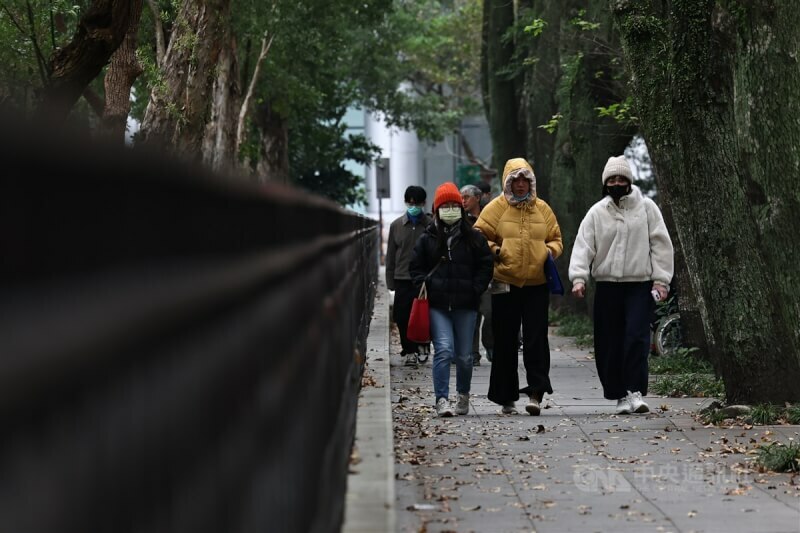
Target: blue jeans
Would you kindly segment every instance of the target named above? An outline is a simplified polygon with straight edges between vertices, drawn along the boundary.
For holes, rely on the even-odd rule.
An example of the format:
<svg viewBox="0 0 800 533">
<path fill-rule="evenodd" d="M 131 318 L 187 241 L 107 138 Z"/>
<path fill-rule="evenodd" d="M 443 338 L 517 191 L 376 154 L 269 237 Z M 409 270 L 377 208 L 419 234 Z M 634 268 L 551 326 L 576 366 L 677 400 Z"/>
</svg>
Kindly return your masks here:
<svg viewBox="0 0 800 533">
<path fill-rule="evenodd" d="M 450 368 L 451 360 L 455 357 L 456 367 L 456 384 L 457 392 L 466 394 L 470 392 L 473 364 L 472 356 L 470 352 L 477 315 L 477 310 L 465 310 L 461 309 L 448 311 L 440 309 L 430 308 L 430 316 L 431 336 L 435 351 L 432 368 L 435 396 L 436 400 L 449 397 Z"/>
</svg>

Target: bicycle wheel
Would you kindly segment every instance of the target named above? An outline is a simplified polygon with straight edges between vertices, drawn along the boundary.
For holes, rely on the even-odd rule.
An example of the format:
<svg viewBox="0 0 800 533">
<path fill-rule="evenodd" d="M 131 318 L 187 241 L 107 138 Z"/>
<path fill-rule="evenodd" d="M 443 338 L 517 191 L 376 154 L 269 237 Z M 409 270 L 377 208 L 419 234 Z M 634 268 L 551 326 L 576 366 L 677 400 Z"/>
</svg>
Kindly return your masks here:
<svg viewBox="0 0 800 533">
<path fill-rule="evenodd" d="M 664 318 L 659 325 L 656 331 L 654 341 L 657 355 L 662 356 L 670 356 L 675 354 L 682 345 L 683 341 L 679 314 L 675 313 Z"/>
</svg>

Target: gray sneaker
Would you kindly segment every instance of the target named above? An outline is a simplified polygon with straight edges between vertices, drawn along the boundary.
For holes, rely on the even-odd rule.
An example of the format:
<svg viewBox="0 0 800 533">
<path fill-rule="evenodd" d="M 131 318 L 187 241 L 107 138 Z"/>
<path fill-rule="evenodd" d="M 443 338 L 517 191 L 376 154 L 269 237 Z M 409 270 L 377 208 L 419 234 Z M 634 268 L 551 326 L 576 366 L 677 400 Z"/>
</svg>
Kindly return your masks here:
<svg viewBox="0 0 800 533">
<path fill-rule="evenodd" d="M 502 414 L 506 414 L 510 415 L 513 414 L 517 414 L 517 411 L 514 404 L 512 403 L 508 403 L 510 404 L 503 405 L 501 411 Z"/>
<path fill-rule="evenodd" d="M 641 392 L 629 392 L 628 398 L 631 406 L 632 412 L 637 413 L 645 413 L 649 412 L 649 406 L 642 398 Z"/>
<path fill-rule="evenodd" d="M 630 414 L 633 410 L 630 399 L 630 394 L 629 394 L 622 398 L 617 401 L 616 414 L 620 415 L 623 414 Z"/>
<path fill-rule="evenodd" d="M 447 398 L 442 397 L 437 400 L 436 405 L 436 412 L 439 417 L 452 417 L 454 414 L 451 404 Z"/>
<path fill-rule="evenodd" d="M 407 366 L 413 367 L 417 367 L 418 361 L 418 354 L 416 353 L 408 353 L 410 354 L 406 354 L 406 357 L 404 365 Z"/>
<path fill-rule="evenodd" d="M 529 395 L 529 401 L 525 408 L 528 413 L 532 416 L 536 416 L 540 414 L 541 410 L 540 403 L 534 395 Z"/>
<path fill-rule="evenodd" d="M 460 415 L 464 415 L 468 414 L 469 410 L 469 393 L 459 393 L 455 409 L 455 414 Z"/>
</svg>

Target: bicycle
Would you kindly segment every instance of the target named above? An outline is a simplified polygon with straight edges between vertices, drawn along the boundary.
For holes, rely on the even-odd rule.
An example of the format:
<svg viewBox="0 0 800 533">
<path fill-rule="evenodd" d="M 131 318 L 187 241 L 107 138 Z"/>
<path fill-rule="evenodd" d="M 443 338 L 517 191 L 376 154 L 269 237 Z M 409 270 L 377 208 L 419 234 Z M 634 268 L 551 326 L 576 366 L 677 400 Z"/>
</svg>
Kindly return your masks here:
<svg viewBox="0 0 800 533">
<path fill-rule="evenodd" d="M 656 319 L 651 326 L 653 330 L 653 337 L 651 349 L 651 354 L 662 357 L 668 357 L 676 354 L 680 348 L 684 346 L 684 336 L 676 301 L 673 295 L 664 302 L 658 304 L 656 311 Z"/>
</svg>

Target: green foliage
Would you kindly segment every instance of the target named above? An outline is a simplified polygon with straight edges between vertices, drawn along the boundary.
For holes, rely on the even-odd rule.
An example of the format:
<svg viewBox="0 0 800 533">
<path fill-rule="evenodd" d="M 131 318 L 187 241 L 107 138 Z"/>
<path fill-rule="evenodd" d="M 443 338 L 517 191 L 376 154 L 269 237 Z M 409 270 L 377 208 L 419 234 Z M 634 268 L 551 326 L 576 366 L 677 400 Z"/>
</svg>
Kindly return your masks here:
<svg viewBox="0 0 800 533">
<path fill-rule="evenodd" d="M 551 117 L 551 118 L 547 123 L 537 126 L 537 128 L 543 129 L 550 134 L 554 134 L 557 129 L 559 122 L 563 117 L 562 113 L 557 113 Z"/>
<path fill-rule="evenodd" d="M 800 443 L 791 443 L 787 445 L 777 442 L 761 446 L 758 450 L 758 455 L 756 459 L 756 464 L 765 470 L 777 472 L 800 472 Z"/>
<path fill-rule="evenodd" d="M 524 27 L 524 32 L 529 35 L 533 37 L 538 37 L 544 30 L 547 25 L 546 21 L 540 18 L 532 20 L 529 24 Z"/>
<path fill-rule="evenodd" d="M 800 404 L 795 404 L 787 407 L 785 413 L 785 417 L 786 421 L 790 424 L 796 425 L 800 424 Z"/>
<path fill-rule="evenodd" d="M 570 20 L 570 24 L 582 31 L 591 31 L 599 29 L 601 25 L 600 23 L 587 21 L 583 18 L 586 14 L 586 10 L 581 8 L 578 12 L 577 16 Z"/>
<path fill-rule="evenodd" d="M 621 124 L 635 124 L 638 122 L 638 118 L 632 115 L 632 111 L 633 99 L 629 95 L 624 101 L 615 103 L 605 107 L 598 107 L 594 108 L 598 111 L 598 116 L 603 117 L 610 117 L 617 122 Z"/>
<path fill-rule="evenodd" d="M 759 404 L 754 406 L 747 417 L 752 421 L 752 423 L 760 425 L 769 425 L 776 424 L 781 414 L 780 410 L 776 406 L 769 404 Z"/>
<path fill-rule="evenodd" d="M 584 315 L 569 313 L 559 313 L 553 312 L 549 319 L 550 325 L 557 326 L 557 331 L 559 335 L 575 338 L 577 347 L 588 347 L 593 345 L 593 324 L 590 318 Z"/>
<path fill-rule="evenodd" d="M 78 20 L 85 6 L 62 0 L 29 0 L 29 2 L 0 2 L 0 103 L 25 110 L 30 110 L 34 106 L 36 92 L 42 88 L 50 73 L 50 60 L 54 50 L 67 44 L 71 38 Z M 32 17 L 28 16 L 28 3 Z"/>
<path fill-rule="evenodd" d="M 304 125 L 298 130 L 293 130 L 293 138 L 297 140 L 299 147 L 291 151 L 291 159 L 290 164 L 296 184 L 315 193 L 327 197 L 344 205 L 355 205 L 367 201 L 363 183 L 363 177 L 352 172 L 345 167 L 344 162 L 348 160 L 364 165 L 369 164 L 379 155 L 379 148 L 369 143 L 363 135 L 345 135 L 344 126 L 328 126 L 312 122 Z"/>
<path fill-rule="evenodd" d="M 724 385 L 721 379 L 717 378 L 713 374 L 699 373 L 686 373 L 684 374 L 664 375 L 657 378 L 652 386 L 652 390 L 658 394 L 674 397 L 688 396 L 691 397 L 724 397 L 725 393 L 724 389 Z"/>
<path fill-rule="evenodd" d="M 650 374 L 655 374 L 659 375 L 666 374 L 713 373 L 713 369 L 709 363 L 692 355 L 698 348 L 679 348 L 674 355 L 667 357 L 651 357 L 649 363 L 649 368 Z"/>
</svg>

